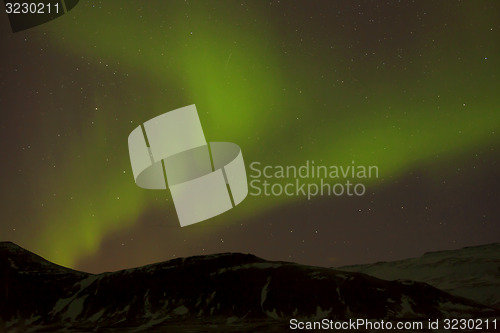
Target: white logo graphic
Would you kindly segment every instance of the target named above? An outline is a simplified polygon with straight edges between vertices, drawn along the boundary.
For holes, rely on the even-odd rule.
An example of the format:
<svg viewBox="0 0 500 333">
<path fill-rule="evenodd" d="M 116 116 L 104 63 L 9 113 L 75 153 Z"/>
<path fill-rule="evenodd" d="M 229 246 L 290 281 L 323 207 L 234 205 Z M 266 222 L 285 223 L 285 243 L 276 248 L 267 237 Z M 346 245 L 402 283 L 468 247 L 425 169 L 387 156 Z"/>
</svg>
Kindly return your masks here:
<svg viewBox="0 0 500 333">
<path fill-rule="evenodd" d="M 242 202 L 248 193 L 248 187 L 245 167 L 241 151 L 238 145 L 228 142 L 206 142 L 200 120 L 195 105 L 191 105 L 165 113 L 146 122 L 132 131 L 128 138 L 128 144 L 130 157 L 134 178 L 137 185 L 146 189 L 170 189 L 181 226 L 187 226 L 216 216 L 228 210 Z"/>
</svg>

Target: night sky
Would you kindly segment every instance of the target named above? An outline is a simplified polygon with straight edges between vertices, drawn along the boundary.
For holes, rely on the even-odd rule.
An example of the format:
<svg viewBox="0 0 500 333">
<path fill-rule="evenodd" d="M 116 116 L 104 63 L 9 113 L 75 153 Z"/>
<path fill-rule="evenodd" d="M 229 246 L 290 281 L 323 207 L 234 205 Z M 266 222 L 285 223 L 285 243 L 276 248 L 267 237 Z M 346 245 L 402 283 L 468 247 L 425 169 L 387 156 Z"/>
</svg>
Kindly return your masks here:
<svg viewBox="0 0 500 333">
<path fill-rule="evenodd" d="M 67 14 L 42 26 L 12 34 L 6 14 L 0 14 L 0 95 L 2 158 L 0 216 L 0 240 L 10 240 L 56 263 L 89 272 L 112 271 L 180 257 L 223 252 L 246 252 L 271 260 L 283 260 L 327 267 L 405 258 L 428 252 L 500 241 L 500 1 L 249 1 L 82 1 Z M 126 137 L 136 126 L 162 113 L 195 103 L 208 141 L 230 141 L 240 145 L 247 168 L 254 160 L 266 165 L 303 165 L 307 160 L 324 165 L 377 165 L 380 176 L 367 182 L 365 196 L 287 197 L 248 196 L 241 204 L 218 217 L 181 229 L 169 191 L 142 190 L 133 182 Z"/>
</svg>

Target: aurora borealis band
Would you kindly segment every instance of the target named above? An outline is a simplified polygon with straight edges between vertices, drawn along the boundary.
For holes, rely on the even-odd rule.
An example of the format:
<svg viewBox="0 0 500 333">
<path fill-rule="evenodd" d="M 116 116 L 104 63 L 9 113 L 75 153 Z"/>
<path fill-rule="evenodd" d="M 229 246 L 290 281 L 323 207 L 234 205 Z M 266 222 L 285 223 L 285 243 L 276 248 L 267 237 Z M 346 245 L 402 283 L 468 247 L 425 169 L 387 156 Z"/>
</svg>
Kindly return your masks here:
<svg viewBox="0 0 500 333">
<path fill-rule="evenodd" d="M 500 241 L 499 187 L 500 63 L 500 3 L 496 1 L 387 1 L 249 1 L 81 1 L 71 12 L 51 22 L 13 35 L 4 12 L 0 17 L 0 107 L 2 114 L 2 173 L 0 239 L 12 241 L 58 264 L 94 272 L 137 266 L 176 257 L 219 252 L 248 252 L 269 259 L 330 266 L 403 258 L 429 251 Z M 328 165 L 377 165 L 381 176 L 367 184 L 367 193 L 361 197 L 318 197 L 313 200 L 294 197 L 249 197 L 235 209 L 201 224 L 180 229 L 169 192 L 143 190 L 134 185 L 126 142 L 131 130 L 160 113 L 195 103 L 208 141 L 231 141 L 240 145 L 247 167 L 254 160 L 266 165 L 302 165 L 306 160 Z"/>
</svg>

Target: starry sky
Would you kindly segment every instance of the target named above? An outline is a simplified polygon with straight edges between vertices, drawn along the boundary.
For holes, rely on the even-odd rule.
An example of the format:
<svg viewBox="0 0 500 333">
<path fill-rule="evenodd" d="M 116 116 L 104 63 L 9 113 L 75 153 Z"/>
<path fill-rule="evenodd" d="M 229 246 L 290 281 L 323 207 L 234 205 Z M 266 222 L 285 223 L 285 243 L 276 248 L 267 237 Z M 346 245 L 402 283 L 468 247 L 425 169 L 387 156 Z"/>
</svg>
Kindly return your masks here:
<svg viewBox="0 0 500 333">
<path fill-rule="evenodd" d="M 5 13 L 0 14 L 0 94 L 2 157 L 0 216 L 0 240 L 10 240 L 58 264 L 91 272 L 112 271 L 185 256 L 224 252 L 245 252 L 272 260 L 285 260 L 324 267 L 406 258 L 427 252 L 500 241 L 500 172 L 499 163 L 500 151 L 500 1 L 248 1 L 81 1 L 73 10 L 52 22 L 13 34 Z M 316 198 L 248 196 L 239 206 L 206 222 L 180 228 L 169 191 L 147 191 L 134 185 L 126 138 L 135 127 L 158 114 L 195 103 L 208 141 L 230 141 L 240 145 L 247 168 L 254 160 L 266 165 L 303 165 L 307 160 L 326 165 L 377 165 L 380 177 L 367 181 L 364 196 L 324 196 Z"/>
</svg>

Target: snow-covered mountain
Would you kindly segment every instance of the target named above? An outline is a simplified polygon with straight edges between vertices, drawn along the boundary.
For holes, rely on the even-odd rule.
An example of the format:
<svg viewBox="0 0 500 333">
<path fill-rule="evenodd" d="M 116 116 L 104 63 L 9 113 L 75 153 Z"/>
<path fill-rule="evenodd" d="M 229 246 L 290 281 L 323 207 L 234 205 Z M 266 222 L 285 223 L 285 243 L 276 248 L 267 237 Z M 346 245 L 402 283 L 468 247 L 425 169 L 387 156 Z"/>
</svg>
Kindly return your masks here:
<svg viewBox="0 0 500 333">
<path fill-rule="evenodd" d="M 11 242 L 0 243 L 0 332 L 15 332 L 71 330 L 81 332 L 101 329 L 119 331 L 186 331 L 237 331 L 271 331 L 286 327 L 289 318 L 314 319 L 382 318 L 387 319 L 422 319 L 442 317 L 483 317 L 498 316 L 499 312 L 487 306 L 446 293 L 427 284 L 409 281 L 387 281 L 359 273 L 345 272 L 333 269 L 307 266 L 284 262 L 271 262 L 246 254 L 229 253 L 176 259 L 133 269 L 95 275 L 76 271 L 55 265 Z"/>
<path fill-rule="evenodd" d="M 372 264 L 347 266 L 337 268 L 346 271 L 363 273 L 386 280 L 409 279 L 426 283 L 455 295 L 471 299 L 483 304 L 494 306 L 500 309 L 500 243 L 491 244 L 447 251 L 429 252 L 420 257 L 391 262 L 380 262 Z"/>
</svg>

